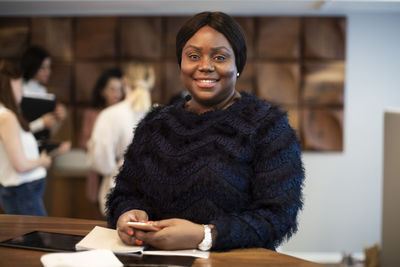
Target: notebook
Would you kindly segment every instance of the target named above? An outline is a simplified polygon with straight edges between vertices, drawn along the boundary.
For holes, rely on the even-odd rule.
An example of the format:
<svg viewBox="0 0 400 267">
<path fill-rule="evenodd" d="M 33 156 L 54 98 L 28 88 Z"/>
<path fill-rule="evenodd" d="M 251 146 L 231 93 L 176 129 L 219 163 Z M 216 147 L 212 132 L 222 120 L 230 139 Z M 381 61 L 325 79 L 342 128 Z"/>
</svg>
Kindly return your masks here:
<svg viewBox="0 0 400 267">
<path fill-rule="evenodd" d="M 209 252 L 205 251 L 201 251 L 196 249 L 182 250 L 172 250 L 174 251 L 166 250 L 150 250 L 144 246 L 133 246 L 124 244 L 118 235 L 117 230 L 112 229 L 98 226 L 95 226 L 81 241 L 77 243 L 75 247 L 77 251 L 82 250 L 105 249 L 110 250 L 117 254 L 136 253 L 144 255 L 150 255 L 173 256 L 188 256 L 202 258 L 209 258 Z"/>
<path fill-rule="evenodd" d="M 38 118 L 47 113 L 52 112 L 54 111 L 56 104 L 55 96 L 52 94 L 39 95 L 37 94 L 25 94 L 22 99 L 21 103 L 21 107 L 22 113 L 25 119 L 27 119 L 29 122 L 34 120 Z"/>
</svg>

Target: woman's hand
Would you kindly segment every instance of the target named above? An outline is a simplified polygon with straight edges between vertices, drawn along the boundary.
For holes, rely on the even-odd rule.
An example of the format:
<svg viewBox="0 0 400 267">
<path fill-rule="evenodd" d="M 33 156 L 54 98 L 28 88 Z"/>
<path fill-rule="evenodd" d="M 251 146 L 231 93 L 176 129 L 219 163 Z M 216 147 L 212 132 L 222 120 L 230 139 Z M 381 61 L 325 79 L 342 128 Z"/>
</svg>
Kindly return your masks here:
<svg viewBox="0 0 400 267">
<path fill-rule="evenodd" d="M 154 232 L 146 232 L 135 230 L 135 237 L 140 240 L 144 241 L 144 244 L 149 245 L 156 248 L 166 250 L 189 249 L 197 248 L 198 244 L 203 240 L 204 236 L 204 228 L 201 224 L 196 224 L 190 221 L 182 219 L 168 219 L 152 223 L 153 225 L 162 229 Z"/>
<path fill-rule="evenodd" d="M 40 165 L 46 168 L 47 170 L 50 167 L 52 160 L 50 156 L 48 155 L 46 151 L 42 151 L 39 158 Z"/>
<path fill-rule="evenodd" d="M 56 115 L 55 117 L 54 113 L 50 112 L 51 113 L 47 113 L 42 116 L 41 117 L 43 121 L 44 127 L 48 129 L 52 129 L 56 124 L 57 122 Z"/>
<path fill-rule="evenodd" d="M 57 149 L 55 149 L 49 153 L 49 156 L 54 157 L 55 157 L 62 154 L 67 152 L 70 151 L 71 147 L 71 141 L 62 141 Z"/>
<path fill-rule="evenodd" d="M 118 234 L 120 238 L 125 244 L 132 245 L 140 245 L 142 244 L 136 242 L 135 233 L 139 230 L 134 230 L 132 227 L 128 226 L 127 222 L 131 221 L 135 222 L 142 221 L 146 221 L 148 220 L 148 216 L 146 212 L 142 210 L 137 210 L 133 209 L 122 214 L 119 218 L 117 222 L 117 228 Z"/>
</svg>

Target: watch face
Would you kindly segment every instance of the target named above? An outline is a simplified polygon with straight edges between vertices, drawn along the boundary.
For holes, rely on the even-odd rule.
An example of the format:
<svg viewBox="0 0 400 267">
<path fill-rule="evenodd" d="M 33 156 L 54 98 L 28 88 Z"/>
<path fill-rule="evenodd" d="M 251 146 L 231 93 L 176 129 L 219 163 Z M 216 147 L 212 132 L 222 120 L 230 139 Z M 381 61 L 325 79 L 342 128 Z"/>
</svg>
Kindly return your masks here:
<svg viewBox="0 0 400 267">
<path fill-rule="evenodd" d="M 207 225 L 203 225 L 204 227 L 204 238 L 200 244 L 198 246 L 199 249 L 203 251 L 205 251 L 209 250 L 212 246 L 212 239 L 211 230 L 209 226 Z"/>
</svg>

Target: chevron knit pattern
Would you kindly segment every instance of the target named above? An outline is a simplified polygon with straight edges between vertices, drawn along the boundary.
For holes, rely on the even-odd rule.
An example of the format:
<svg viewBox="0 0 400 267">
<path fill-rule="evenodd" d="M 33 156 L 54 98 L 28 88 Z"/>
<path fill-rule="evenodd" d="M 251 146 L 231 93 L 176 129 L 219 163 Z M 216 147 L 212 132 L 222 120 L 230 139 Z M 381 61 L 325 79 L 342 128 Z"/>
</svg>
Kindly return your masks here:
<svg viewBox="0 0 400 267">
<path fill-rule="evenodd" d="M 218 233 L 214 250 L 222 250 L 247 247 L 262 247 L 274 250 L 285 238 L 289 238 L 297 229 L 297 214 L 302 205 L 302 187 L 304 175 L 301 159 L 301 147 L 295 132 L 289 125 L 286 115 L 283 111 L 250 94 L 241 91 L 242 98 L 225 110 L 207 112 L 199 115 L 184 110 L 184 100 L 172 106 L 154 108 L 137 127 L 134 138 L 125 155 L 125 161 L 116 179 L 116 187 L 109 196 L 107 204 L 107 218 L 111 227 L 115 227 L 119 216 L 130 209 L 141 209 L 147 212 L 150 220 L 158 220 L 170 218 L 181 218 L 202 224 L 212 223 L 216 226 Z"/>
</svg>

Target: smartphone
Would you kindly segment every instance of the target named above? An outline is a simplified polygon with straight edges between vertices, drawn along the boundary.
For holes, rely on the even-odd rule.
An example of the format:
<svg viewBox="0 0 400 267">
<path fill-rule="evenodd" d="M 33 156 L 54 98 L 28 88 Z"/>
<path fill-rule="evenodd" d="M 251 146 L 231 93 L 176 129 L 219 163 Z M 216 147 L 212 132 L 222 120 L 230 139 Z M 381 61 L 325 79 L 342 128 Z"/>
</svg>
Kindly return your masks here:
<svg viewBox="0 0 400 267">
<path fill-rule="evenodd" d="M 127 222 L 128 226 L 130 226 L 136 229 L 144 231 L 157 231 L 161 229 L 157 227 L 156 227 L 150 222 L 133 222 L 129 221 L 131 222 Z"/>
</svg>

